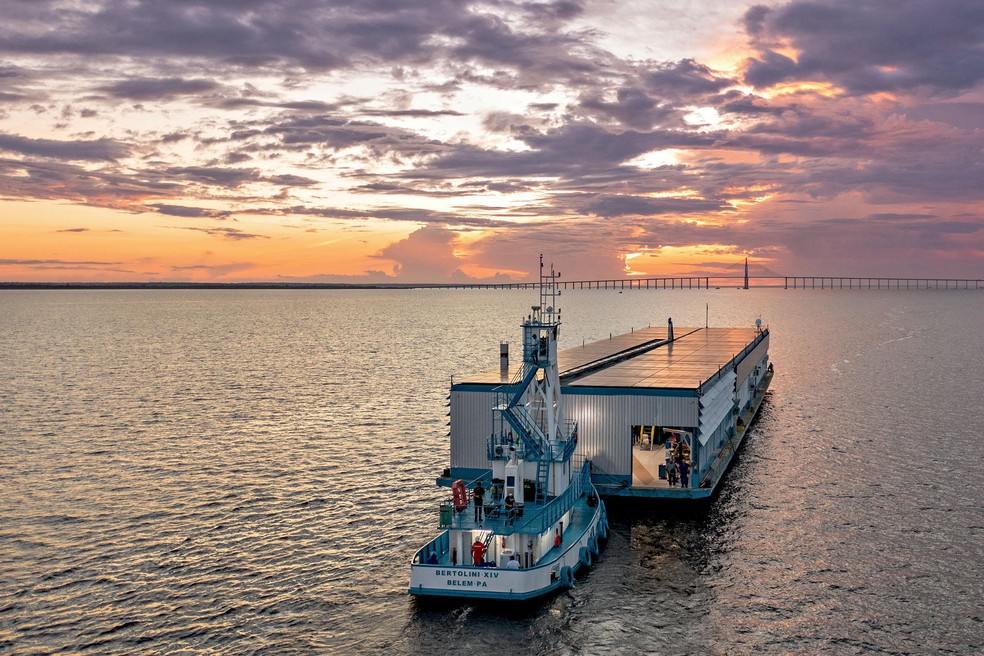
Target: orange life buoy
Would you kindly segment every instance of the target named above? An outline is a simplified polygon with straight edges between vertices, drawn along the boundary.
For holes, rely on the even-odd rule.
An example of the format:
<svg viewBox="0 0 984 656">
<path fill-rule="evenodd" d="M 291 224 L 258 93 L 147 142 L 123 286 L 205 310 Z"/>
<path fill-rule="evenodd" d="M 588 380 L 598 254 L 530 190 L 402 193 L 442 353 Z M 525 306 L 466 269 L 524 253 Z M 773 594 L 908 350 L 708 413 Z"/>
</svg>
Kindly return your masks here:
<svg viewBox="0 0 984 656">
<path fill-rule="evenodd" d="M 468 502 L 467 492 L 463 481 L 459 479 L 453 482 L 452 487 L 453 499 L 454 507 L 457 512 L 461 512 L 467 508 Z"/>
</svg>

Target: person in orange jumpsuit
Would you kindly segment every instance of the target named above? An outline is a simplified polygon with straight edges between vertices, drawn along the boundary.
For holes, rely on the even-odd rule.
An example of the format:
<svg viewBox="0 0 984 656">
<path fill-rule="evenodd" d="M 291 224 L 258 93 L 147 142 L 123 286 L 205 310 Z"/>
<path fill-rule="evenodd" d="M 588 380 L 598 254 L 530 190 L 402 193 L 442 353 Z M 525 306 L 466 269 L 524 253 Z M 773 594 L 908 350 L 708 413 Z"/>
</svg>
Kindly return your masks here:
<svg viewBox="0 0 984 656">
<path fill-rule="evenodd" d="M 476 566 L 480 566 L 483 562 L 484 556 L 486 551 L 486 547 L 477 537 L 471 548 L 474 564 Z"/>
</svg>

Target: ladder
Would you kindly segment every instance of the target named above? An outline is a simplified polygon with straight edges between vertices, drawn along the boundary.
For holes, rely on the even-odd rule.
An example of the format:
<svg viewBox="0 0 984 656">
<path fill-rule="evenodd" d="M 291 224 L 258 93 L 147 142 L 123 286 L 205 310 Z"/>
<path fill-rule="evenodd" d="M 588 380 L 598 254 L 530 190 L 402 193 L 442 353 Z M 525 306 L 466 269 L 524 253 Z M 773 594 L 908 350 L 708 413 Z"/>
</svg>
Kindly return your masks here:
<svg viewBox="0 0 984 656">
<path fill-rule="evenodd" d="M 545 502 L 547 495 L 549 477 L 550 463 L 550 459 L 542 458 L 537 461 L 537 473 L 535 502 Z"/>
</svg>

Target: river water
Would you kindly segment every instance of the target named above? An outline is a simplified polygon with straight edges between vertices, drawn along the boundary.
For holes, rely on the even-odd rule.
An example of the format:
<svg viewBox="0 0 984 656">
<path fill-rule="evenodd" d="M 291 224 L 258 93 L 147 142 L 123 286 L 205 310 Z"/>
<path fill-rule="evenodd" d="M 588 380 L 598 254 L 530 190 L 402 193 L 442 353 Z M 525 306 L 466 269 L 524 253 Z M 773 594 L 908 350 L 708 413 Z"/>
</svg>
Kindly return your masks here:
<svg viewBox="0 0 984 656">
<path fill-rule="evenodd" d="M 984 442 L 982 432 L 984 294 L 978 291 L 726 290 L 578 290 L 563 293 L 562 349 L 673 318 L 675 325 L 749 325 L 759 316 L 770 326 L 776 377 L 761 414 L 718 495 L 704 507 L 611 503 L 613 531 L 598 563 L 573 589 L 524 605 L 419 602 L 406 594 L 409 558 L 436 531 L 439 473 L 448 463 L 446 395 L 451 375 L 497 369 L 499 340 L 518 342 L 520 320 L 535 300 L 533 291 L 120 290 L 0 292 L 0 653 L 421 654 L 437 653 L 652 654 L 836 653 L 841 654 L 969 654 L 984 651 Z"/>
</svg>

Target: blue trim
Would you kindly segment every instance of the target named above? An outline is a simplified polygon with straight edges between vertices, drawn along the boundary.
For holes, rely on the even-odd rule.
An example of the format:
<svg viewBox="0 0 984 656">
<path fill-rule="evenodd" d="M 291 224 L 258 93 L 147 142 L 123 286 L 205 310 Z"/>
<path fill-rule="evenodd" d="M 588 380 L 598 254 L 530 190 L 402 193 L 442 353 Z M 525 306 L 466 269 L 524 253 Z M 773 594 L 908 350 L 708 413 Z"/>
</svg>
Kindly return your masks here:
<svg viewBox="0 0 984 656">
<path fill-rule="evenodd" d="M 647 396 L 691 397 L 696 398 L 699 390 L 692 388 L 668 388 L 664 387 L 654 388 L 617 387 L 581 386 L 561 386 L 561 393 L 567 395 L 614 395 Z M 451 387 L 451 392 L 492 392 L 501 385 L 468 383 L 464 384 L 456 384 Z"/>
<path fill-rule="evenodd" d="M 627 487 L 608 492 L 605 496 L 612 497 L 651 498 L 684 499 L 700 499 L 708 497 L 712 494 L 715 488 L 642 488 Z"/>
<path fill-rule="evenodd" d="M 481 478 L 490 473 L 492 469 L 486 468 L 454 468 L 450 468 L 450 477 L 440 477 L 436 479 L 436 484 L 440 487 L 450 487 L 454 481 L 460 479 L 466 481 L 472 481 L 476 479 Z"/>
<path fill-rule="evenodd" d="M 622 396 L 655 396 L 686 397 L 697 398 L 697 389 L 675 388 L 665 388 L 607 387 L 570 386 L 572 387 L 562 387 L 562 394 L 579 395 Z"/>
<path fill-rule="evenodd" d="M 526 600 L 541 596 L 555 590 L 561 586 L 560 577 L 546 587 L 526 593 L 488 592 L 446 591 L 442 589 L 409 588 L 409 593 L 414 595 L 421 596 L 455 597 L 462 598 L 496 599 L 515 600 Z"/>
<path fill-rule="evenodd" d="M 490 384 L 478 383 L 456 383 L 451 386 L 451 392 L 462 391 L 480 391 L 491 392 L 496 388 L 501 387 L 503 383 Z"/>
</svg>

